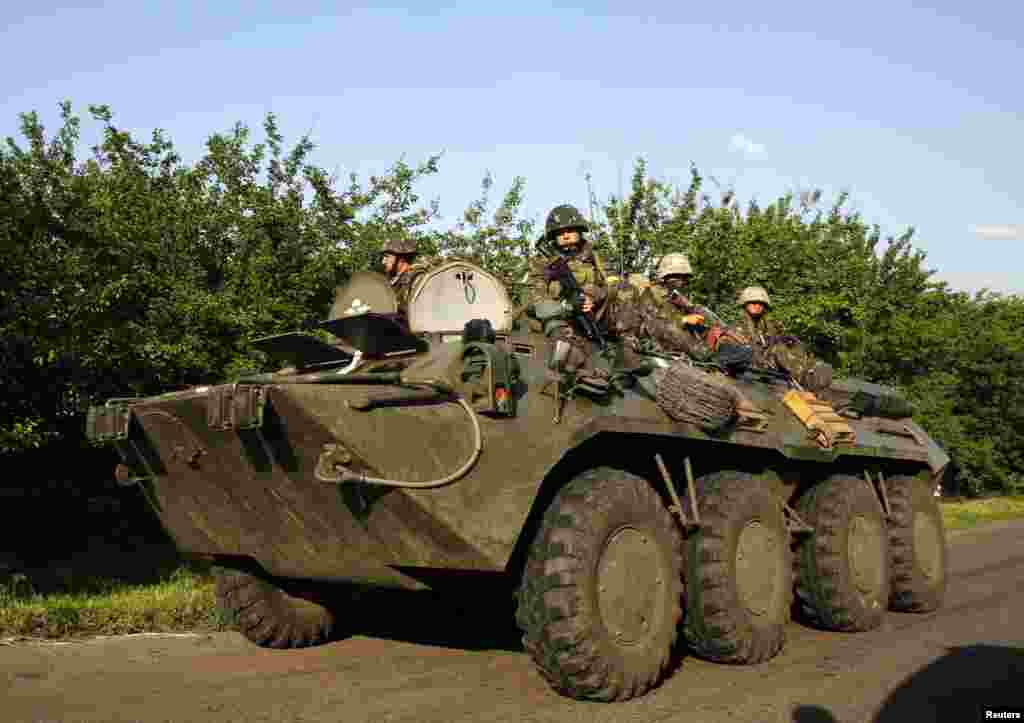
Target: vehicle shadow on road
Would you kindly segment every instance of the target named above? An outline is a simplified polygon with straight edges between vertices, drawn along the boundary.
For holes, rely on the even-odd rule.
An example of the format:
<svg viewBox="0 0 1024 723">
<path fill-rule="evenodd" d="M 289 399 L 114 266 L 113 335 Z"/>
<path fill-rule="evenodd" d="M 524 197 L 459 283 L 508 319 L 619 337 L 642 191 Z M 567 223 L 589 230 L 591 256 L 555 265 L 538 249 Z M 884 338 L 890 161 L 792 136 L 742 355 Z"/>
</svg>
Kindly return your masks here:
<svg viewBox="0 0 1024 723">
<path fill-rule="evenodd" d="M 873 723 L 902 723 L 913 720 L 958 723 L 964 721 L 983 720 L 981 712 L 984 705 L 991 708 L 1024 706 L 1024 648 L 988 645 L 972 645 L 950 648 L 944 656 L 905 678 L 887 698 L 872 719 Z M 815 705 L 801 705 L 793 711 L 793 723 L 836 723 L 837 719 L 828 709 Z"/>
<path fill-rule="evenodd" d="M 512 591 L 488 580 L 480 580 L 477 584 L 444 591 L 416 591 L 373 589 L 358 593 L 350 634 L 425 645 L 470 650 L 499 650 L 521 652 L 520 632 L 515 623 L 515 604 Z"/>
<path fill-rule="evenodd" d="M 886 700 L 874 719 L 875 723 L 893 723 L 910 719 L 936 721 L 958 721 L 975 720 L 982 706 L 1023 706 L 1024 702 L 1024 648 L 988 645 L 972 645 L 950 648 L 947 654 L 905 679 Z"/>
</svg>

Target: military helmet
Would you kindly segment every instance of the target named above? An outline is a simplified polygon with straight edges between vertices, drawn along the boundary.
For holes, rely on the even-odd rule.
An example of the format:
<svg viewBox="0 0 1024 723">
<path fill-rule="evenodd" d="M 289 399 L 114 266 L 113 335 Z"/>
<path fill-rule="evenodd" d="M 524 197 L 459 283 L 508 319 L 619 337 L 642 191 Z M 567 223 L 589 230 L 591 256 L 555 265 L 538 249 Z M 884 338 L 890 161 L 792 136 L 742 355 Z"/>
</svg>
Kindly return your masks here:
<svg viewBox="0 0 1024 723">
<path fill-rule="evenodd" d="M 409 255 L 417 253 L 417 244 L 415 239 L 410 239 L 392 238 L 385 241 L 381 249 L 381 254 Z"/>
<path fill-rule="evenodd" d="M 545 238 L 550 239 L 556 234 L 564 230 L 573 229 L 586 230 L 590 227 L 587 222 L 580 212 L 572 205 L 565 204 L 556 207 L 550 212 L 546 220 L 545 229 Z"/>
<path fill-rule="evenodd" d="M 692 269 L 688 257 L 682 253 L 669 253 L 664 256 L 659 263 L 657 268 L 656 275 L 658 281 L 662 281 L 666 277 L 673 274 L 692 275 Z"/>
<path fill-rule="evenodd" d="M 744 289 L 739 296 L 738 305 L 744 307 L 749 303 L 761 303 L 766 307 L 770 306 L 770 297 L 764 288 L 760 286 L 752 286 Z"/>
</svg>

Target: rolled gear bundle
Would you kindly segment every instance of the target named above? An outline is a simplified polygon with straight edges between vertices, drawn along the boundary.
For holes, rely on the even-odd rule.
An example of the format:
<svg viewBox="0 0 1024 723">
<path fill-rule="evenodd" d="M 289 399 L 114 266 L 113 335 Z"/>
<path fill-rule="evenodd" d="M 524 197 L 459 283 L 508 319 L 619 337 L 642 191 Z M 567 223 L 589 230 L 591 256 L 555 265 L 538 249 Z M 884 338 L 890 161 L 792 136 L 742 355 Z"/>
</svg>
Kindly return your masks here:
<svg viewBox="0 0 1024 723">
<path fill-rule="evenodd" d="M 738 391 L 726 377 L 710 374 L 685 362 L 676 362 L 668 368 L 655 373 L 656 397 L 658 404 L 672 419 L 693 424 L 707 431 L 719 430 L 735 418 L 740 398 Z"/>
</svg>

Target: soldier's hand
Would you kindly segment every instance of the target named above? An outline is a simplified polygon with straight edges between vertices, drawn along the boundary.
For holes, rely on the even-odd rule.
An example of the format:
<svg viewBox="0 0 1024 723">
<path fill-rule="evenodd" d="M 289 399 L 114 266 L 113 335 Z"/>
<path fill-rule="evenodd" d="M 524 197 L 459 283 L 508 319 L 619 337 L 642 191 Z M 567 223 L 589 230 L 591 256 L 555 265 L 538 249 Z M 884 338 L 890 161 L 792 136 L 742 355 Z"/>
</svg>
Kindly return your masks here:
<svg viewBox="0 0 1024 723">
<path fill-rule="evenodd" d="M 585 313 L 590 313 L 593 309 L 593 298 L 589 295 L 584 295 L 583 299 L 582 310 Z"/>
<path fill-rule="evenodd" d="M 698 326 L 704 324 L 704 316 L 700 314 L 688 314 L 683 317 L 683 323 L 688 326 Z"/>
</svg>

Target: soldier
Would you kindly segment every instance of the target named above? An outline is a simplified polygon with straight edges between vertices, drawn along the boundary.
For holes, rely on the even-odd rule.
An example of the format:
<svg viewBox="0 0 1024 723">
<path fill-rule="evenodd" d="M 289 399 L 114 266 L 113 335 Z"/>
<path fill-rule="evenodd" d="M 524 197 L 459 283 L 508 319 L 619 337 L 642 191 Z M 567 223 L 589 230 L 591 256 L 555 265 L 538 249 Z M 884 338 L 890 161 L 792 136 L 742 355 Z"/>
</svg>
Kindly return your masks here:
<svg viewBox="0 0 1024 723">
<path fill-rule="evenodd" d="M 416 241 L 412 239 L 391 239 L 384 242 L 381 250 L 384 272 L 389 278 L 396 295 L 398 306 L 398 312 L 403 320 L 407 320 L 408 305 L 412 291 L 416 282 L 429 267 L 427 263 L 417 261 L 418 251 Z"/>
<path fill-rule="evenodd" d="M 744 312 L 740 322 L 741 331 L 755 349 L 754 364 L 758 366 L 785 371 L 810 391 L 815 392 L 826 389 L 832 382 L 832 369 L 830 365 L 816 361 L 795 336 L 785 335 L 777 323 L 766 317 L 771 305 L 769 295 L 763 287 L 753 286 L 744 289 L 739 296 L 738 302 Z"/>
<path fill-rule="evenodd" d="M 670 253 L 662 258 L 656 270 L 656 284 L 651 285 L 641 293 L 640 302 L 644 319 L 644 335 L 650 338 L 667 351 L 683 352 L 696 361 L 708 361 L 716 348 L 721 327 L 716 316 L 706 308 L 693 305 L 684 293 L 692 276 L 692 268 L 686 255 L 681 253 Z M 712 322 L 709 329 L 708 321 Z"/>
<path fill-rule="evenodd" d="M 597 353 L 596 346 L 571 327 L 563 302 L 566 291 L 558 280 L 549 280 L 544 272 L 553 259 L 540 256 L 531 260 L 528 276 L 529 312 L 542 325 L 545 335 L 554 342 L 551 365 L 570 373 L 579 371 L 584 379 L 606 387 L 610 371 L 608 361 Z M 570 205 L 560 205 L 551 211 L 546 220 L 544 236 L 538 241 L 538 246 L 547 253 L 552 253 L 565 259 L 572 274 L 584 295 L 579 311 L 592 317 L 596 323 L 601 324 L 608 293 L 606 274 L 601 261 L 589 241 L 584 239 L 583 234 L 588 228 L 588 224 L 578 210 Z"/>
<path fill-rule="evenodd" d="M 692 274 L 692 269 L 685 254 L 668 254 L 659 264 L 656 274 L 658 284 L 653 284 L 642 274 L 630 274 L 628 280 L 614 285 L 609 297 L 608 329 L 623 342 L 624 360 L 630 359 L 633 352 L 683 353 L 696 361 L 713 361 L 738 370 L 749 363 L 752 351 L 746 341 L 733 330 L 726 328 L 714 313 L 707 308 L 693 305 L 683 293 Z"/>
</svg>

